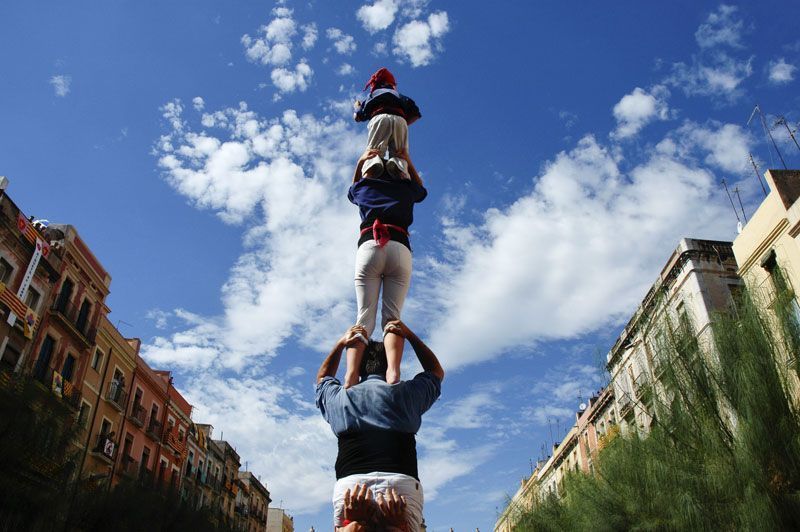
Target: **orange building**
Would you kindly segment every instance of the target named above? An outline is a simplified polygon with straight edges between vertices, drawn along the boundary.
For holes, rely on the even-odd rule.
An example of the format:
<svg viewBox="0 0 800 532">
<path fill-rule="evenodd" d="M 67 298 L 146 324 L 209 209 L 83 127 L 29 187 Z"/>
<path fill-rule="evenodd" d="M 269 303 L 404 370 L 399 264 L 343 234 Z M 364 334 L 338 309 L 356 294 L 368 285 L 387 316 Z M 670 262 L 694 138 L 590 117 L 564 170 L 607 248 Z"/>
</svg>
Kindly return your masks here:
<svg viewBox="0 0 800 532">
<path fill-rule="evenodd" d="M 81 391 L 85 374 L 93 360 L 97 330 L 100 320 L 109 312 L 104 302 L 108 294 L 111 278 L 83 241 L 74 226 L 49 224 L 46 231 L 52 252 L 62 259 L 57 285 L 47 311 L 43 312 L 33 349 L 34 354 L 26 364 L 33 377 L 45 386 L 50 387 L 76 410 L 81 407 Z M 85 422 L 86 411 L 80 421 Z"/>
<path fill-rule="evenodd" d="M 61 257 L 54 253 L 42 231 L 38 230 L 4 192 L 0 189 L 0 367 L 6 370 L 21 370 L 29 360 L 36 332 L 50 300 L 61 269 Z M 16 317 L 11 318 L 12 311 Z"/>
</svg>

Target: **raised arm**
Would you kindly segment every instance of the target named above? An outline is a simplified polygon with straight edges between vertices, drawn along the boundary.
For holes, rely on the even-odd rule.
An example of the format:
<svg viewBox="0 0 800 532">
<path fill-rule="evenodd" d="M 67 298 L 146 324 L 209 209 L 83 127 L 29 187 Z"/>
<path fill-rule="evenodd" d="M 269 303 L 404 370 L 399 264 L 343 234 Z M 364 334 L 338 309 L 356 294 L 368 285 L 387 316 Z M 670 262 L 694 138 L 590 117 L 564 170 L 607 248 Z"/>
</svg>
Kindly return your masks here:
<svg viewBox="0 0 800 532">
<path fill-rule="evenodd" d="M 361 334 L 367 338 L 366 330 L 360 326 L 352 326 L 336 343 L 329 354 L 322 363 L 318 371 L 316 382 L 319 383 L 324 377 L 335 377 L 341 358 L 342 352 L 344 348 L 348 347 L 358 340 L 357 334 Z"/>
<path fill-rule="evenodd" d="M 428 346 L 412 331 L 400 320 L 395 320 L 387 324 L 387 332 L 392 332 L 404 337 L 408 340 L 415 352 L 423 370 L 431 372 L 441 380 L 443 380 L 445 373 L 438 359 Z"/>
</svg>

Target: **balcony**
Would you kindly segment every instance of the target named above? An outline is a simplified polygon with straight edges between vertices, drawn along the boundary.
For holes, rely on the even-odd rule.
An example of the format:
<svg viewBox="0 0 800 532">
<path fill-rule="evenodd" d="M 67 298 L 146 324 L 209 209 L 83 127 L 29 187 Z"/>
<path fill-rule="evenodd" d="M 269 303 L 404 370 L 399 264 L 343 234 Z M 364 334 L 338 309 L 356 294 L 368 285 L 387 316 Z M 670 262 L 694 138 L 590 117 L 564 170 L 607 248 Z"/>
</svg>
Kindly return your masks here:
<svg viewBox="0 0 800 532">
<path fill-rule="evenodd" d="M 162 424 L 158 421 L 151 419 L 149 424 L 146 430 L 147 435 L 156 441 L 160 441 L 162 435 L 163 429 Z"/>
<path fill-rule="evenodd" d="M 89 326 L 87 317 L 81 315 L 77 306 L 73 304 L 56 301 L 50 309 L 52 315 L 68 327 L 71 333 L 88 347 L 94 344 L 96 336 L 96 328 Z"/>
<path fill-rule="evenodd" d="M 109 434 L 99 434 L 97 438 L 96 443 L 92 450 L 92 454 L 104 460 L 109 464 L 113 463 L 115 456 L 115 450 L 116 452 L 115 444 Z"/>
<path fill-rule="evenodd" d="M 74 410 L 78 410 L 80 405 L 81 395 L 80 391 L 76 389 L 71 382 L 63 378 L 51 368 L 47 367 L 35 367 L 33 375 L 34 379 L 51 391 L 58 397 L 68 406 Z"/>
<path fill-rule="evenodd" d="M 134 404 L 130 413 L 129 418 L 131 422 L 141 428 L 144 426 L 146 417 L 146 412 L 144 408 L 139 404 Z"/>
<path fill-rule="evenodd" d="M 139 462 L 135 460 L 129 456 L 124 456 L 121 461 L 121 473 L 125 476 L 131 479 L 136 479 L 139 474 Z"/>
<path fill-rule="evenodd" d="M 124 411 L 127 397 L 127 393 L 122 386 L 119 385 L 115 380 L 109 383 L 105 399 L 120 412 Z"/>
</svg>

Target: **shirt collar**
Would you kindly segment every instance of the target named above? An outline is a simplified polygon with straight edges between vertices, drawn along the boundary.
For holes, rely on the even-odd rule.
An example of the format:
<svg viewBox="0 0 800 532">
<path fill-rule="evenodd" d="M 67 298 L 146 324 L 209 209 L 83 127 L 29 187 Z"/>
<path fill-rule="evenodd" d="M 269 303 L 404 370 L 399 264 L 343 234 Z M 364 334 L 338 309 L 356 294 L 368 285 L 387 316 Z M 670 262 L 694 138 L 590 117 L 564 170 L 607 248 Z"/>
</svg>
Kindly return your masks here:
<svg viewBox="0 0 800 532">
<path fill-rule="evenodd" d="M 372 375 L 368 375 L 364 380 L 380 380 L 385 382 L 385 377 L 379 375 L 373 374 Z"/>
</svg>

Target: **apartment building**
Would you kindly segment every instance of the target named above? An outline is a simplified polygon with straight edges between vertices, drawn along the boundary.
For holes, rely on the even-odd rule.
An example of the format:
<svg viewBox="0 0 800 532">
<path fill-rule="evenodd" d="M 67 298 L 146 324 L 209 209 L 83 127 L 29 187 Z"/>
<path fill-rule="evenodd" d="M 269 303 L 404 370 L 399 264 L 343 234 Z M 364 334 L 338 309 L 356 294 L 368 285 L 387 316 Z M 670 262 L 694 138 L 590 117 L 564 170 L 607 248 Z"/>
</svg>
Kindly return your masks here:
<svg viewBox="0 0 800 532">
<path fill-rule="evenodd" d="M 43 315 L 47 310 L 61 267 L 62 258 L 52 251 L 52 247 L 42 231 L 36 227 L 6 194 L 4 190 L 0 190 L 0 287 L 0 367 L 6 371 L 21 370 L 30 356 L 35 336 Z"/>
<path fill-rule="evenodd" d="M 249 471 L 238 471 L 238 480 L 240 484 L 240 490 L 236 500 L 237 510 L 242 517 L 240 530 L 247 532 L 266 532 L 268 513 L 268 508 L 271 500 L 269 491 L 253 473 Z"/>
<path fill-rule="evenodd" d="M 711 341 L 710 326 L 714 312 L 728 310 L 743 284 L 737 273 L 737 265 L 731 242 L 683 238 L 673 252 L 656 280 L 607 355 L 607 365 L 614 391 L 616 416 L 622 430 L 649 430 L 654 410 L 654 400 L 659 392 L 659 377 L 664 373 L 658 347 L 663 340 L 664 327 L 671 321 L 675 323 L 682 322 L 690 326 L 701 343 Z"/>
<path fill-rule="evenodd" d="M 49 224 L 46 229 L 46 236 L 53 252 L 62 259 L 55 290 L 56 296 L 41 319 L 31 359 L 26 370 L 32 372 L 33 377 L 45 386 L 50 387 L 76 410 L 80 409 L 82 385 L 96 345 L 97 329 L 100 321 L 109 311 L 105 304 L 111 280 L 110 276 L 87 246 L 73 225 Z"/>
<path fill-rule="evenodd" d="M 86 428 L 86 440 L 84 445 L 88 451 L 81 468 L 83 477 L 116 483 L 115 466 L 121 448 L 125 467 L 132 450 L 134 437 L 125 414 L 128 405 L 130 385 L 133 379 L 138 348 L 138 340 L 124 338 L 106 316 L 102 316 L 99 323 L 96 344 L 84 377 L 83 388 L 79 418 L 79 423 Z M 120 471 L 125 471 L 124 467 L 119 467 Z"/>
<path fill-rule="evenodd" d="M 267 532 L 293 532 L 294 530 L 293 517 L 288 514 L 283 508 L 269 508 L 268 511 L 267 528 Z"/>
</svg>

